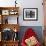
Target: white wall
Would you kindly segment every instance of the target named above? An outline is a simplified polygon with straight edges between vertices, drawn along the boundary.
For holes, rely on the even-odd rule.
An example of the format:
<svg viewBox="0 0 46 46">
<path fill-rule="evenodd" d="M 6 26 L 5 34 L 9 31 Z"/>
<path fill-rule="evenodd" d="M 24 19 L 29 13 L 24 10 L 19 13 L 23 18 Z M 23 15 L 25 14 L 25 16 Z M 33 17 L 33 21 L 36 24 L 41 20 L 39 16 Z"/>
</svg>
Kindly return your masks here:
<svg viewBox="0 0 46 46">
<path fill-rule="evenodd" d="M 19 8 L 20 6 L 19 11 L 19 22 L 20 26 L 43 26 L 44 22 L 43 24 L 43 17 L 44 19 L 43 13 L 43 9 L 42 2 L 44 1 L 40 0 L 17 0 L 18 4 Z M 24 21 L 23 18 L 23 8 L 38 8 L 38 21 Z M 8 0 L 10 1 L 6 0 L 0 0 L 0 6 L 4 7 L 4 6 L 8 7 L 6 6 L 15 6 L 15 5 L 14 1 L 16 0 Z"/>
<path fill-rule="evenodd" d="M 25 1 L 22 0 L 17 2 L 20 2 L 21 7 L 20 8 L 20 16 L 22 17 L 19 17 L 19 20 L 22 20 L 19 22 L 21 26 L 26 26 L 24 25 L 29 26 L 43 26 L 43 16 L 44 18 L 43 13 L 43 9 L 42 2 L 44 1 L 40 0 L 23 0 Z M 23 21 L 23 8 L 38 8 L 38 21 Z"/>
<path fill-rule="evenodd" d="M 5 7 L 14 6 L 15 5 L 14 1 L 16 0 L 0 0 L 0 5 L 1 7 Z"/>
</svg>

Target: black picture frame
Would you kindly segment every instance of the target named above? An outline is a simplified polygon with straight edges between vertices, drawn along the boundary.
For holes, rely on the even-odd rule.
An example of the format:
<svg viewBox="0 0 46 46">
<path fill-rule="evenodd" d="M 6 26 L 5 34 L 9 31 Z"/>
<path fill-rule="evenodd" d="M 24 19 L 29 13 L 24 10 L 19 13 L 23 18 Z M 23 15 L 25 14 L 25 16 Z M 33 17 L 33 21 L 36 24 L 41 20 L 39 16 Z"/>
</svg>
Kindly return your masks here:
<svg viewBox="0 0 46 46">
<path fill-rule="evenodd" d="M 38 8 L 23 8 L 23 20 L 26 21 L 37 21 L 38 19 Z"/>
</svg>

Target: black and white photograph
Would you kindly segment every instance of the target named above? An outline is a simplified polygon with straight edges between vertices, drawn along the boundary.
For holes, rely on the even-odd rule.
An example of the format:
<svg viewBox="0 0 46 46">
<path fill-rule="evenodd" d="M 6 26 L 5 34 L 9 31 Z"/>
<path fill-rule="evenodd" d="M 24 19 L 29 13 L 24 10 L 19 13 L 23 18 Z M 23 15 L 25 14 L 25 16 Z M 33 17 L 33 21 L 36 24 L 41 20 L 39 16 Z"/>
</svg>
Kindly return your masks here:
<svg viewBox="0 0 46 46">
<path fill-rule="evenodd" d="M 37 20 L 38 18 L 38 9 L 36 8 L 24 8 L 23 11 L 23 19 L 26 20 L 32 20 L 30 21 L 34 20 Z"/>
</svg>

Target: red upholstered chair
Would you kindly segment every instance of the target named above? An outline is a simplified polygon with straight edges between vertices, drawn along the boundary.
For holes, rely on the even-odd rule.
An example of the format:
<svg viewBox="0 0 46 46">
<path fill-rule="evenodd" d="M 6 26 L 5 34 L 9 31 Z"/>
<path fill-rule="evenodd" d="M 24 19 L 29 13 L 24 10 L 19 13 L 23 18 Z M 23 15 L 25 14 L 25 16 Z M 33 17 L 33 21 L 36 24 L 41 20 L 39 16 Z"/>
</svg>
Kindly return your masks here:
<svg viewBox="0 0 46 46">
<path fill-rule="evenodd" d="M 33 36 L 34 37 L 36 38 L 37 42 L 38 43 L 33 46 L 41 46 L 40 42 L 38 41 L 36 37 L 37 37 L 36 33 L 32 30 L 34 29 L 28 28 L 25 33 L 23 38 L 22 39 L 21 46 L 27 46 L 26 42 L 24 41 L 27 39 Z"/>
</svg>

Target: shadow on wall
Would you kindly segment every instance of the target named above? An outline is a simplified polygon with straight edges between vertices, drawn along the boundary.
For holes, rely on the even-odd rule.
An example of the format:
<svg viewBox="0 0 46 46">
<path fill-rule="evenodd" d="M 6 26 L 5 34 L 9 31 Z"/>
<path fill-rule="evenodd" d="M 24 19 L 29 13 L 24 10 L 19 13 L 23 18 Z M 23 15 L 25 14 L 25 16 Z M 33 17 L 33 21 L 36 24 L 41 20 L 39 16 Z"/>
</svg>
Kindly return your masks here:
<svg viewBox="0 0 46 46">
<path fill-rule="evenodd" d="M 29 28 L 32 28 L 36 33 L 38 38 L 41 43 L 43 42 L 43 35 L 42 37 L 43 33 L 42 35 L 43 29 L 42 31 L 42 26 L 21 26 L 20 29 L 19 35 L 20 43 L 22 39 L 26 30 Z"/>
</svg>

